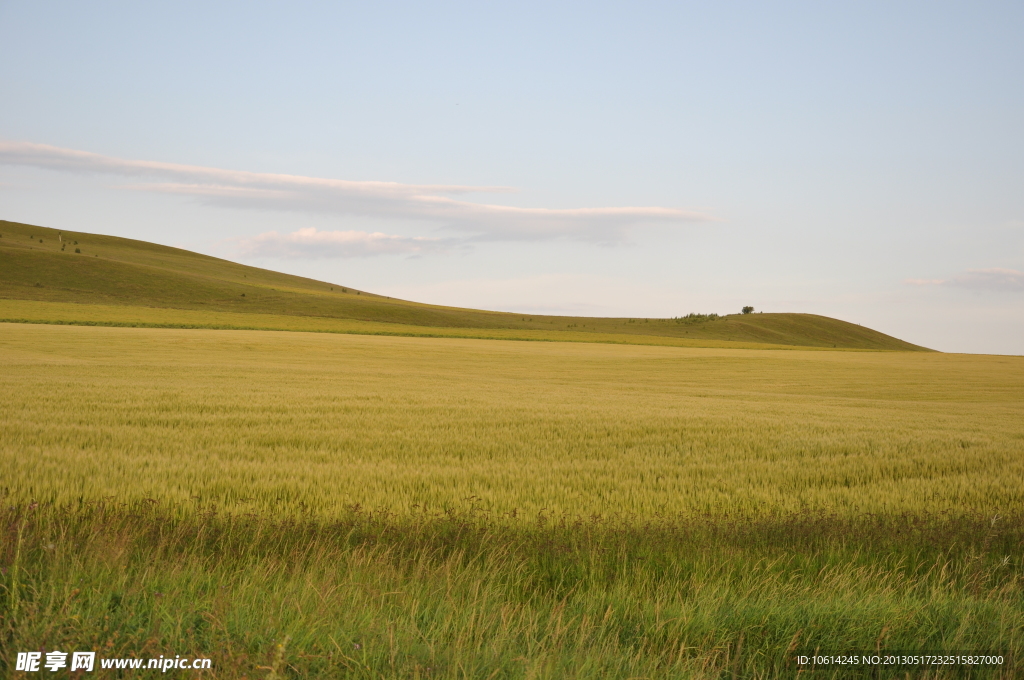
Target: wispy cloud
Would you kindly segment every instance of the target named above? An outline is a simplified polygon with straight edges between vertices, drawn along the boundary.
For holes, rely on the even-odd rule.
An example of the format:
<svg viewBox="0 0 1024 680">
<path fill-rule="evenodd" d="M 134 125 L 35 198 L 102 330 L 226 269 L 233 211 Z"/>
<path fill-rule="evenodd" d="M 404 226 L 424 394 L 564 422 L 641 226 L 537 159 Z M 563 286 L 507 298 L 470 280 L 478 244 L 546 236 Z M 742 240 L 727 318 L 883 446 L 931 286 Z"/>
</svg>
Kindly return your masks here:
<svg viewBox="0 0 1024 680">
<path fill-rule="evenodd" d="M 302 258 L 302 259 L 363 257 L 392 254 L 419 254 L 447 249 L 450 245 L 449 240 L 420 237 L 408 237 L 360 231 L 320 231 L 314 228 L 304 228 L 288 234 L 281 234 L 275 231 L 262 234 L 252 238 L 232 240 L 226 243 L 244 257 Z"/>
<path fill-rule="evenodd" d="M 1024 272 L 1010 269 L 997 268 L 968 270 L 964 273 L 948 279 L 909 279 L 905 282 L 914 285 L 929 285 L 950 286 L 977 290 L 1000 291 L 1011 291 L 1015 292 L 1024 291 Z"/>
<path fill-rule="evenodd" d="M 541 240 L 560 238 L 597 242 L 621 242 L 631 227 L 648 222 L 677 223 L 715 221 L 711 215 L 671 207 L 609 207 L 562 209 L 530 208 L 470 202 L 451 197 L 468 194 L 509 192 L 515 189 L 497 186 L 419 185 L 374 181 L 351 181 L 281 174 L 259 173 L 149 161 L 128 160 L 40 144 L 0 141 L 0 162 L 78 173 L 100 173 L 146 180 L 126 186 L 134 190 L 174 194 L 196 198 L 208 204 L 236 208 L 286 210 L 395 219 L 424 220 L 461 233 L 470 240 Z"/>
</svg>

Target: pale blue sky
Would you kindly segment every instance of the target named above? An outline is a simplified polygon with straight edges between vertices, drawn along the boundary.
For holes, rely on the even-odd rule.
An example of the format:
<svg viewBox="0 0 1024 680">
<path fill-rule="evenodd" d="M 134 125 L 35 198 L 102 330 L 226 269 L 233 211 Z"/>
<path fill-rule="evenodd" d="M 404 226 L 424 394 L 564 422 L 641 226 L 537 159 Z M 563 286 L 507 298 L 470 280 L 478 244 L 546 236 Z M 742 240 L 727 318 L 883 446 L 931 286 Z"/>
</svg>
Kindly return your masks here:
<svg viewBox="0 0 1024 680">
<path fill-rule="evenodd" d="M 846 319 L 940 350 L 1024 354 L 1024 3 L 1011 3 L 464 3 L 46 3 L 0 1 L 0 213 L 0 218 L 146 239 L 415 300 L 514 311 L 644 316 L 734 312 L 747 303 L 766 311 L 808 311 Z"/>
</svg>

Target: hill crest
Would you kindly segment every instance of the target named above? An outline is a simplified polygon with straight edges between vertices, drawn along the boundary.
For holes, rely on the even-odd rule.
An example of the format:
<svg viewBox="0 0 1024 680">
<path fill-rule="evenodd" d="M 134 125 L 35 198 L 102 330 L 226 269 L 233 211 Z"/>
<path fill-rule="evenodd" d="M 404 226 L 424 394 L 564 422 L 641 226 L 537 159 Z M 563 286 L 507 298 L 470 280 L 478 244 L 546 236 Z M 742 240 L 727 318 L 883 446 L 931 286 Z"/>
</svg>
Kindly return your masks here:
<svg viewBox="0 0 1024 680">
<path fill-rule="evenodd" d="M 314 330 L 342 332 L 381 332 L 393 334 L 456 336 L 610 342 L 674 343 L 736 343 L 790 347 L 912 351 L 929 351 L 868 328 L 824 316 L 797 313 L 735 314 L 714 318 L 704 315 L 666 319 L 577 317 L 496 312 L 431 305 L 386 297 L 345 286 L 252 267 L 181 249 L 126 238 L 66 231 L 0 220 L 0 319 L 11 321 L 207 327 L 262 327 L 285 330 Z M 33 307 L 27 315 L 24 302 L 49 303 Z M 473 330 L 490 335 L 466 335 Z M 156 317 L 154 310 L 166 310 Z"/>
</svg>

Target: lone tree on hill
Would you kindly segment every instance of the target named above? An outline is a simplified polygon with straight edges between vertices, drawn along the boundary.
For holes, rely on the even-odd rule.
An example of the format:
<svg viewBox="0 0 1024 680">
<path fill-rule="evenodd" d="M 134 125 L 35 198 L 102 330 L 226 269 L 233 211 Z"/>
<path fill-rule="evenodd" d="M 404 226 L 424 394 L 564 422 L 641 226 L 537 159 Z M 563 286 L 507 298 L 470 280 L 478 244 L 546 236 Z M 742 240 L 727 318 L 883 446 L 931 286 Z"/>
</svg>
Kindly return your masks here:
<svg viewBox="0 0 1024 680">
<path fill-rule="evenodd" d="M 751 306 L 744 306 L 742 309 L 742 313 L 745 314 L 749 314 L 753 312 L 755 307 Z"/>
</svg>

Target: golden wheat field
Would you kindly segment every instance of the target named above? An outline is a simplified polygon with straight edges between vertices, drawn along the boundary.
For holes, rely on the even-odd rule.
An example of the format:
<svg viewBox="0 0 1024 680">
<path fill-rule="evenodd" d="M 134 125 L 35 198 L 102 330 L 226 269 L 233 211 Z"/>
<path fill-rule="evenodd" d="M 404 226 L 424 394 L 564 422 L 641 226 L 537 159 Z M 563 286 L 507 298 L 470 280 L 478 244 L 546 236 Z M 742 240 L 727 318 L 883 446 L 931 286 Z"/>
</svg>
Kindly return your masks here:
<svg viewBox="0 0 1024 680">
<path fill-rule="evenodd" d="M 705 513 L 767 514 L 811 509 L 842 513 L 974 511 L 995 513 L 1024 503 L 1024 358 L 926 353 L 746 350 L 335 335 L 254 331 L 146 329 L 0 324 L 0 484 L 13 501 L 68 501 L 110 498 L 212 503 L 240 511 L 336 513 L 354 505 L 397 512 L 471 506 L 490 513 L 645 516 Z"/>
</svg>

